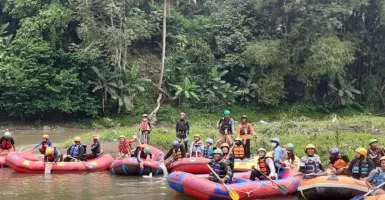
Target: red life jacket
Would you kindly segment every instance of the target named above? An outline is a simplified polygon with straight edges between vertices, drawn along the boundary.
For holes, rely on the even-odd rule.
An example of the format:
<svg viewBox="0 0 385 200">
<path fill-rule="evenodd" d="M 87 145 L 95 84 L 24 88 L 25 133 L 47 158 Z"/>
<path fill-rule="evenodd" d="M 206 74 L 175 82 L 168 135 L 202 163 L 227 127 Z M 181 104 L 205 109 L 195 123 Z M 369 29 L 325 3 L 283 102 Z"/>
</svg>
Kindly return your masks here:
<svg viewBox="0 0 385 200">
<path fill-rule="evenodd" d="M 150 130 L 149 123 L 148 121 L 142 121 L 140 124 L 140 130 L 143 132 L 149 131 Z"/>
<path fill-rule="evenodd" d="M 130 151 L 130 147 L 128 143 L 127 142 L 126 140 L 124 143 L 119 143 L 119 148 L 120 152 L 122 152 L 124 154 L 128 154 Z"/>
<path fill-rule="evenodd" d="M 5 139 L 3 140 L 1 144 L 1 149 L 10 149 L 12 146 L 11 142 L 11 138 L 7 140 Z"/>
</svg>

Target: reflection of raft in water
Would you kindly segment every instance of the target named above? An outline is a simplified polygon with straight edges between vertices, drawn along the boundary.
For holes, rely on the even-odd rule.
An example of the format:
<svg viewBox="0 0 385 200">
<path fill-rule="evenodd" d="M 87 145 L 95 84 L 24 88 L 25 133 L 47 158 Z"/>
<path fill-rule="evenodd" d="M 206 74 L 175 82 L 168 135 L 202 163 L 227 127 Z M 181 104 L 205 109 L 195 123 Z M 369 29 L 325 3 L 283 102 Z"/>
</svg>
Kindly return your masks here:
<svg viewBox="0 0 385 200">
<path fill-rule="evenodd" d="M 52 164 L 51 173 L 62 173 L 87 172 L 94 172 L 99 171 L 108 170 L 110 165 L 113 161 L 113 158 L 108 154 L 104 154 L 94 159 L 90 159 L 86 162 L 59 162 L 53 165 Z M 24 173 L 44 173 L 45 169 L 44 163 L 42 160 L 36 161 L 30 160 L 25 158 L 17 153 L 12 153 L 7 155 L 5 159 L 5 164 L 17 172 Z"/>
<path fill-rule="evenodd" d="M 336 199 L 340 200 L 349 199 L 353 197 L 358 195 L 362 195 L 369 191 L 367 186 L 364 181 L 357 180 L 349 177 L 343 176 L 322 176 L 307 180 L 301 183 L 298 190 L 303 197 L 307 199 L 317 200 L 332 199 Z"/>
<path fill-rule="evenodd" d="M 200 199 L 208 199 L 212 200 L 217 199 L 231 199 L 227 190 L 222 184 L 216 183 L 203 178 L 203 176 L 199 176 L 184 172 L 177 171 L 172 173 L 168 177 L 168 182 L 170 187 L 176 191 Z M 262 199 L 283 196 L 276 185 L 269 180 L 255 181 L 249 181 L 250 172 L 245 172 L 243 173 L 235 173 L 233 179 L 232 183 L 227 186 L 234 189 L 239 195 L 241 199 Z M 296 192 L 298 186 L 303 176 L 298 176 L 298 172 L 289 169 L 281 170 L 280 177 L 283 179 L 276 180 L 276 183 L 288 187 L 290 193 Z"/>
<path fill-rule="evenodd" d="M 136 157 L 133 157 L 115 160 L 111 165 L 110 168 L 111 173 L 114 174 L 121 175 L 136 176 L 149 175 L 151 171 L 153 176 L 157 176 L 156 175 L 164 173 L 160 167 L 160 163 L 161 164 L 159 161 L 163 158 L 164 155 L 162 151 L 154 147 L 150 146 L 149 146 L 154 157 L 152 162 L 149 161 L 151 160 L 144 160 L 143 163 L 144 168 L 142 169 L 141 169 L 137 159 Z M 151 170 L 152 167 L 152 172 Z"/>
<path fill-rule="evenodd" d="M 185 158 L 179 159 L 171 164 L 168 168 L 169 173 L 170 172 L 179 171 L 187 172 L 193 174 L 207 174 L 211 172 L 209 168 L 208 168 L 206 164 L 209 162 L 209 159 L 201 157 L 193 157 L 189 158 Z"/>
<path fill-rule="evenodd" d="M 243 161 L 236 159 L 234 163 L 234 171 L 237 172 L 251 171 L 251 168 L 254 164 L 254 166 L 258 166 L 258 162 L 259 156 L 255 156 L 255 157 L 247 161 Z M 300 159 L 296 156 L 295 155 L 294 165 L 294 169 L 299 169 L 299 161 Z M 274 152 L 268 152 L 267 155 L 268 157 L 272 157 L 272 153 Z M 290 167 L 289 163 L 286 163 L 288 169 Z"/>
</svg>

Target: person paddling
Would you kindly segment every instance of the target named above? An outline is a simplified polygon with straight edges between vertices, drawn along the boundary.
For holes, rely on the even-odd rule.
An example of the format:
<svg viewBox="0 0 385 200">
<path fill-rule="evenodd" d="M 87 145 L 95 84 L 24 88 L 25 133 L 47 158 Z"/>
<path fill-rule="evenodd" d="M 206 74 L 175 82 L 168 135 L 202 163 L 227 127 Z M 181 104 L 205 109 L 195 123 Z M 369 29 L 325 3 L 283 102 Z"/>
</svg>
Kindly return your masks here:
<svg viewBox="0 0 385 200">
<path fill-rule="evenodd" d="M 216 149 L 213 153 L 213 155 L 214 159 L 211 159 L 208 164 L 211 165 L 212 168 L 219 177 L 221 179 L 219 179 L 211 172 L 209 176 L 209 180 L 211 180 L 211 181 L 223 184 L 224 183 L 229 183 L 233 173 L 228 161 L 224 159 L 222 150 L 218 149 Z"/>
<path fill-rule="evenodd" d="M 383 186 L 378 189 L 375 188 L 385 182 L 385 156 L 384 156 L 379 159 L 381 166 L 382 167 L 377 167 L 377 168 L 371 171 L 367 179 L 365 179 L 365 181 L 369 188 L 372 190 L 376 189 L 375 192 L 375 194 L 385 194 L 385 190 L 384 192 L 385 187 Z"/>
<path fill-rule="evenodd" d="M 316 155 L 316 149 L 314 145 L 312 144 L 308 144 L 306 147 L 305 151 L 306 155 L 301 158 L 299 163 L 300 169 L 300 171 L 306 175 L 308 176 L 305 178 L 312 178 L 316 175 L 320 173 L 325 171 L 323 165 L 322 167 L 321 161 L 318 155 Z"/>
<path fill-rule="evenodd" d="M 277 175 L 275 169 L 274 163 L 272 158 L 266 156 L 267 153 L 265 149 L 263 148 L 259 148 L 257 151 L 258 157 L 259 155 L 258 162 L 258 168 L 260 169 L 256 169 L 255 166 L 252 166 L 252 170 L 253 169 L 250 175 L 250 180 L 254 181 L 257 177 L 260 180 L 264 180 L 266 179 L 265 176 L 269 176 L 272 179 L 277 179 Z"/>
<path fill-rule="evenodd" d="M 50 139 L 49 140 L 49 135 L 46 134 L 42 136 L 42 141 L 40 143 L 33 147 L 33 149 L 35 149 L 39 147 L 39 150 L 41 154 L 45 154 L 45 151 L 47 147 L 52 147 L 52 143 Z"/>
<path fill-rule="evenodd" d="M 7 131 L 4 134 L 4 136 L 0 138 L 0 154 L 5 150 L 7 150 L 9 154 L 10 153 L 15 151 L 15 144 L 14 140 L 11 136 L 11 133 Z"/>
<path fill-rule="evenodd" d="M 349 175 L 356 179 L 362 179 L 368 177 L 369 173 L 375 168 L 373 161 L 371 159 L 367 158 L 367 155 L 368 151 L 364 148 L 358 148 L 354 151 L 356 152 L 355 157 L 350 163 L 347 171 Z"/>
<path fill-rule="evenodd" d="M 51 162 L 54 164 L 55 164 L 59 161 L 61 160 L 61 155 L 59 151 L 54 147 L 55 148 L 47 147 L 45 151 L 44 159 L 44 163 Z"/>
</svg>

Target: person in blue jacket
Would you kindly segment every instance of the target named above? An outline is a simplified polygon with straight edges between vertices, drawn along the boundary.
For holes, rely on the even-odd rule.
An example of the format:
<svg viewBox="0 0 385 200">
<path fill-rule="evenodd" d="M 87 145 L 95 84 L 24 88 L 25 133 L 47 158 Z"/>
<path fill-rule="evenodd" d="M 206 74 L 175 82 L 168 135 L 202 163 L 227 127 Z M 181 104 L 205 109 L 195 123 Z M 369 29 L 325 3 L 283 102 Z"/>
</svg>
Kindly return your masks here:
<svg viewBox="0 0 385 200">
<path fill-rule="evenodd" d="M 39 151 L 44 155 L 45 155 L 46 148 L 48 147 L 52 147 L 52 143 L 50 139 L 49 140 L 49 135 L 46 135 L 46 134 L 42 136 L 42 141 L 40 143 L 33 147 L 35 148 L 32 149 L 35 149 L 39 147 Z"/>
<path fill-rule="evenodd" d="M 280 139 L 278 138 L 272 138 L 270 141 L 274 151 L 273 154 L 273 161 L 274 165 L 276 168 L 277 173 L 278 173 L 280 169 L 286 167 L 285 160 L 287 160 L 287 154 L 284 150 L 280 145 L 281 145 Z"/>
<path fill-rule="evenodd" d="M 204 148 L 203 151 L 203 157 L 211 159 L 213 158 L 214 147 L 213 146 L 213 139 L 209 138 L 207 140 L 206 138 L 206 143 Z"/>
</svg>

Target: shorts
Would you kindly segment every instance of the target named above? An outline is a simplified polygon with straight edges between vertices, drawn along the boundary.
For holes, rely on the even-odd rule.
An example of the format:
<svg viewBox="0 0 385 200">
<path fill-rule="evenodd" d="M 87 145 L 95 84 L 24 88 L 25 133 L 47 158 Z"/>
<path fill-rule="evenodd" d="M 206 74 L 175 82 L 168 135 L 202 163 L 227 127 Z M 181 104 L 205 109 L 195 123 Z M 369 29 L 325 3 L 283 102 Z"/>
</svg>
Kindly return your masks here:
<svg viewBox="0 0 385 200">
<path fill-rule="evenodd" d="M 178 141 L 181 142 L 182 140 L 187 141 L 188 141 L 188 133 L 186 132 L 178 132 L 176 135 Z"/>
</svg>

